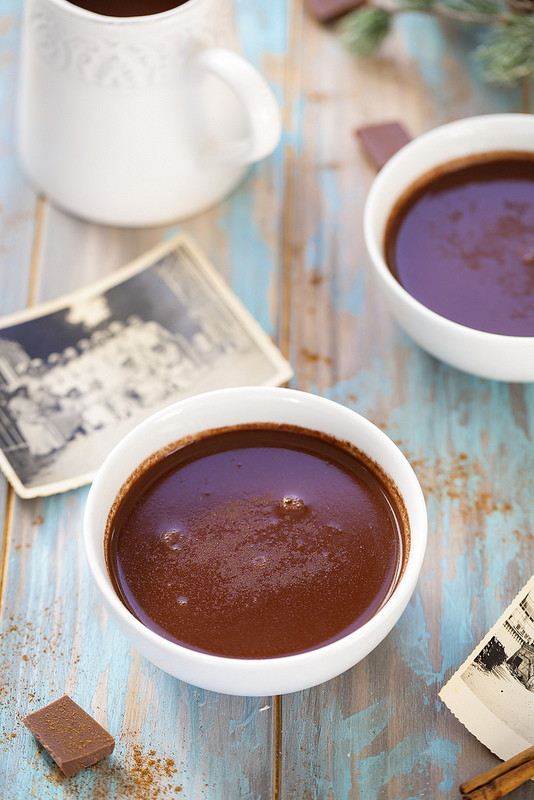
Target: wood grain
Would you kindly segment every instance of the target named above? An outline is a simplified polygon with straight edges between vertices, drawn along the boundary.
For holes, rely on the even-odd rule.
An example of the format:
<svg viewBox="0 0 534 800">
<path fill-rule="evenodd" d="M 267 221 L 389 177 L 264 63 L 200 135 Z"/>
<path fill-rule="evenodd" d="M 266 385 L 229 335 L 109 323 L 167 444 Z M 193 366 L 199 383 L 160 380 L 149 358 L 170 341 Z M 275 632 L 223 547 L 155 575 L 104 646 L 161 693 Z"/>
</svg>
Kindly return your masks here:
<svg viewBox="0 0 534 800">
<path fill-rule="evenodd" d="M 0 795 L 21 800 L 124 798 L 151 800 L 371 800 L 454 797 L 461 782 L 495 764 L 496 759 L 441 705 L 437 693 L 533 572 L 532 533 L 534 387 L 493 383 L 468 376 L 441 364 L 416 347 L 393 323 L 369 278 L 361 225 L 363 207 L 374 173 L 353 132 L 361 125 L 397 118 L 415 135 L 442 122 L 471 114 L 521 110 L 532 97 L 523 87 L 503 89 L 482 84 L 468 56 L 476 34 L 417 15 L 405 15 L 379 57 L 359 62 L 341 51 L 334 28 L 321 26 L 306 13 L 301 0 L 235 0 L 245 55 L 268 77 L 283 110 L 284 134 L 276 153 L 252 169 L 240 189 L 214 209 L 173 227 L 132 230 L 99 227 L 68 216 L 34 195 L 17 166 L 14 129 L 18 40 L 22 0 L 3 0 L 0 13 L 0 309 L 2 315 L 92 283 L 180 229 L 190 232 L 295 367 L 294 387 L 325 395 L 366 415 L 396 441 L 416 469 L 427 499 L 430 525 L 429 548 L 417 590 L 395 631 L 370 656 L 337 679 L 307 691 L 278 698 L 236 698 L 203 691 L 160 672 L 128 647 L 99 604 L 83 555 L 80 531 L 87 488 L 43 499 L 20 501 L 0 477 L 0 517 L 2 523 L 0 662 Z M 114 757 L 68 780 L 62 778 L 22 725 L 23 715 L 67 692 L 118 740 Z M 532 796 L 530 785 L 513 794 L 519 800 Z"/>
</svg>

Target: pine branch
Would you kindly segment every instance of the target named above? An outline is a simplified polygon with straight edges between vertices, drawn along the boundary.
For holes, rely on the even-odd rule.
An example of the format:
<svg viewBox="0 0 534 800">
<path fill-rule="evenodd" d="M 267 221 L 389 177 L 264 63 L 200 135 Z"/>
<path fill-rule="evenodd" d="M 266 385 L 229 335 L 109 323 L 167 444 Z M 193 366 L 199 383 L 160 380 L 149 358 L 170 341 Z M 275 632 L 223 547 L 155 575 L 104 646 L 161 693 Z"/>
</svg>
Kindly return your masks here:
<svg viewBox="0 0 534 800">
<path fill-rule="evenodd" d="M 457 18 L 470 22 L 476 21 L 487 22 L 488 19 L 499 19 L 502 9 L 498 0 L 442 0 L 437 9 L 445 13 L 449 12 Z"/>
<path fill-rule="evenodd" d="M 523 78 L 534 76 L 534 19 L 531 15 L 515 14 L 510 16 L 504 25 L 489 32 L 486 36 L 483 43 L 475 51 L 475 57 L 482 65 L 487 80 L 502 83 L 515 82 Z"/>
<path fill-rule="evenodd" d="M 347 15 L 340 24 L 341 41 L 348 51 L 359 57 L 367 57 L 377 52 L 392 29 L 395 14 L 410 12 L 420 12 L 469 24 L 482 24 L 489 29 L 484 36 L 481 43 L 475 50 L 474 57 L 482 65 L 484 79 L 499 83 L 514 83 L 521 79 L 534 77 L 534 0 L 506 0 L 507 8 L 497 0 L 393 0 L 393 4 L 382 5 L 380 0 L 371 0 L 367 5 Z"/>
<path fill-rule="evenodd" d="M 340 24 L 340 34 L 342 44 L 357 56 L 364 57 L 374 54 L 380 47 L 391 30 L 392 16 L 387 9 L 368 6 L 345 17 Z"/>
<path fill-rule="evenodd" d="M 430 13 L 436 5 L 435 0 L 398 0 L 398 8 L 395 9 L 397 13 L 401 11 L 410 11 L 415 12 Z"/>
</svg>

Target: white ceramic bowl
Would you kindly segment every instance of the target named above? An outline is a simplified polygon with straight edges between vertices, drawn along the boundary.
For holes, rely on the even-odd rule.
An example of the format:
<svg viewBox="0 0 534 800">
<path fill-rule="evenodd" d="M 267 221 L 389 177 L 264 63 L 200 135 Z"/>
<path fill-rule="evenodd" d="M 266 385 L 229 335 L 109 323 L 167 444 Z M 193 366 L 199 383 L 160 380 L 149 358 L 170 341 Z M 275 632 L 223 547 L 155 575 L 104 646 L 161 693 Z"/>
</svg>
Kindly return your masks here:
<svg viewBox="0 0 534 800">
<path fill-rule="evenodd" d="M 375 279 L 392 315 L 400 326 L 424 349 L 445 362 L 462 370 L 485 378 L 515 382 L 534 382 L 534 337 L 522 337 L 493 334 L 470 328 L 447 319 L 432 311 L 418 301 L 403 288 L 388 269 L 384 255 L 385 230 L 391 212 L 397 201 L 415 180 L 441 165 L 456 159 L 485 152 L 510 151 L 534 152 L 534 116 L 525 114 L 495 114 L 462 119 L 436 128 L 418 137 L 406 145 L 391 158 L 380 171 L 372 184 L 364 209 L 364 236 Z"/>
<path fill-rule="evenodd" d="M 84 519 L 84 539 L 89 566 L 107 611 L 134 647 L 149 660 L 165 671 L 187 682 L 206 689 L 235 695 L 258 696 L 282 694 L 307 688 L 339 675 L 362 659 L 383 640 L 402 614 L 412 594 L 418 578 L 426 546 L 427 524 L 425 501 L 418 481 L 409 463 L 393 442 L 377 427 L 353 411 L 335 402 L 307 393 L 272 387 L 243 387 L 210 392 L 181 401 L 152 416 L 132 431 L 116 446 L 103 463 L 89 492 Z M 104 537 L 108 513 L 121 487 L 138 465 L 165 445 L 205 430 L 255 422 L 285 423 L 327 433 L 338 439 L 350 442 L 379 464 L 395 484 L 404 501 L 410 529 L 410 548 L 404 570 L 394 591 L 380 610 L 362 627 L 341 639 L 317 649 L 285 657 L 265 659 L 239 659 L 216 656 L 186 648 L 165 639 L 146 627 L 128 611 L 115 593 L 106 567 Z"/>
</svg>

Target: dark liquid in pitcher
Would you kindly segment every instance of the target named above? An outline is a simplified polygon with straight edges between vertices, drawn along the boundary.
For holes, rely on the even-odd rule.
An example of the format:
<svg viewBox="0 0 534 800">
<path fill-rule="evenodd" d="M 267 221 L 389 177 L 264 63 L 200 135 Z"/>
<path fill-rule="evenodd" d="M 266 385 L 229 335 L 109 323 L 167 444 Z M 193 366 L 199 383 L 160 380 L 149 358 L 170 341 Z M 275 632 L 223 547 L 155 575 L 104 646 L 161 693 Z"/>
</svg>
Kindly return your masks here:
<svg viewBox="0 0 534 800">
<path fill-rule="evenodd" d="M 188 0 L 69 0 L 72 4 L 94 13 L 106 16 L 123 17 L 146 16 L 164 12 L 184 4 Z"/>
</svg>

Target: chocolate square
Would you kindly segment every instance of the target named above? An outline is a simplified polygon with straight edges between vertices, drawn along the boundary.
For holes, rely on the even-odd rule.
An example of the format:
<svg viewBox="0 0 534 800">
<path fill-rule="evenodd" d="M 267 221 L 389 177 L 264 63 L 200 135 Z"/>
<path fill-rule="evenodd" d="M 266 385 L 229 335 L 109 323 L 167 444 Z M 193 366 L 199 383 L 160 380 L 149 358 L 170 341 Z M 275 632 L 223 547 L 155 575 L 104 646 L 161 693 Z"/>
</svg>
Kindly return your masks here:
<svg viewBox="0 0 534 800">
<path fill-rule="evenodd" d="M 38 741 L 46 750 L 66 776 L 70 776 L 85 768 L 94 764 L 113 752 L 115 743 L 113 737 L 66 694 L 58 700 L 25 717 L 23 721 Z"/>
<path fill-rule="evenodd" d="M 363 5 L 366 0 L 305 0 L 305 5 L 312 16 L 322 23 L 327 23 L 336 20 Z"/>
<path fill-rule="evenodd" d="M 369 157 L 370 157 L 377 169 L 379 169 L 402 147 L 409 142 L 411 138 L 403 126 L 398 121 L 364 126 L 358 129 L 356 133 Z"/>
</svg>

